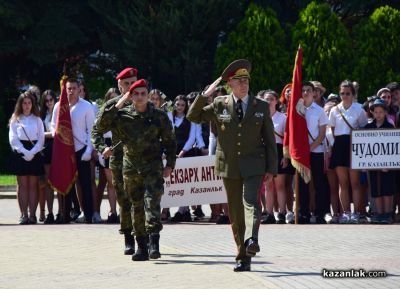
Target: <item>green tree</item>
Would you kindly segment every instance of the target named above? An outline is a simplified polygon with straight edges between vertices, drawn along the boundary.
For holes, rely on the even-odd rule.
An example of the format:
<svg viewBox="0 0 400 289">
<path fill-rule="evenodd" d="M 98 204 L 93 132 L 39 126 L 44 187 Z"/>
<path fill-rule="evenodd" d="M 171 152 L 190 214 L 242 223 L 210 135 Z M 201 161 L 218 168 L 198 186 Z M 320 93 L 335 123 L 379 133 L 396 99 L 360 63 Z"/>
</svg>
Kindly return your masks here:
<svg viewBox="0 0 400 289">
<path fill-rule="evenodd" d="M 360 83 L 360 89 L 364 95 L 372 95 L 376 93 L 378 89 L 384 86 L 391 81 L 400 81 L 400 43 L 399 39 L 400 23 L 400 11 L 389 6 L 385 6 L 375 10 L 375 12 L 364 22 L 359 25 L 355 31 L 355 36 L 357 41 L 356 52 L 356 57 L 357 66 L 355 70 L 355 77 Z"/>
<path fill-rule="evenodd" d="M 132 66 L 139 68 L 139 76 L 149 79 L 152 85 L 162 90 L 170 97 L 174 97 L 175 95 L 201 89 L 211 80 L 214 67 L 213 59 L 219 37 L 230 31 L 243 10 L 244 1 L 240 0 L 198 0 L 188 1 L 182 0 L 148 1 L 113 1 L 107 0 L 99 1 L 89 0 L 90 6 L 103 18 L 105 25 L 99 32 L 102 42 L 104 51 L 118 55 L 121 67 Z"/>
<path fill-rule="evenodd" d="M 329 5 L 325 4 L 318 4 L 315 2 L 311 2 L 306 9 L 301 12 L 298 20 L 293 29 L 293 45 L 301 44 L 303 51 L 303 80 L 319 80 L 327 89 L 327 91 L 336 91 L 341 80 L 351 77 L 352 43 L 348 31 L 341 22 L 337 15 L 331 12 Z"/>
<path fill-rule="evenodd" d="M 358 24 L 361 21 L 372 14 L 374 10 L 382 6 L 387 5 L 399 9 L 400 7 L 400 2 L 397 0 L 378 0 L 380 1 L 372 0 L 324 0 L 331 6 L 331 10 L 335 12 L 341 19 L 344 24 L 351 30 L 353 26 Z"/>
<path fill-rule="evenodd" d="M 222 43 L 217 49 L 215 58 L 216 68 L 216 75 L 219 75 L 227 65 L 235 59 L 246 58 L 252 63 L 251 82 L 251 88 L 254 93 L 263 89 L 272 88 L 279 91 L 290 77 L 290 68 L 287 50 L 285 46 L 285 34 L 278 21 L 275 12 L 268 8 L 264 9 L 254 4 L 250 4 L 243 19 L 229 35 L 226 42 Z"/>
</svg>

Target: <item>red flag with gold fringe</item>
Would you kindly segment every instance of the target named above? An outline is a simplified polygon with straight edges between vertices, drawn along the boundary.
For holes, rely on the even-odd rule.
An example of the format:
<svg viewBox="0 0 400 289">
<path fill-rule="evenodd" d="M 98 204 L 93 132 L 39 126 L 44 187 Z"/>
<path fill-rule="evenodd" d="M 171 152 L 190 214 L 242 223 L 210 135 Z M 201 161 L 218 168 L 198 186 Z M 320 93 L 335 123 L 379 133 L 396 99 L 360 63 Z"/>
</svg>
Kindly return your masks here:
<svg viewBox="0 0 400 289">
<path fill-rule="evenodd" d="M 307 128 L 307 124 L 302 109 L 304 109 L 302 98 L 302 48 L 299 46 L 296 57 L 293 73 L 292 88 L 290 100 L 288 106 L 287 115 L 287 119 L 284 137 L 284 155 L 292 160 L 291 162 L 305 182 L 307 183 L 311 180 L 310 161 L 310 149 L 308 141 Z"/>
<path fill-rule="evenodd" d="M 67 76 L 64 75 L 60 81 L 61 93 L 59 104 L 53 145 L 52 158 L 49 175 L 49 183 L 54 190 L 64 195 L 68 194 L 77 176 L 77 167 L 72 129 L 71 119 L 66 89 L 66 84 Z"/>
</svg>

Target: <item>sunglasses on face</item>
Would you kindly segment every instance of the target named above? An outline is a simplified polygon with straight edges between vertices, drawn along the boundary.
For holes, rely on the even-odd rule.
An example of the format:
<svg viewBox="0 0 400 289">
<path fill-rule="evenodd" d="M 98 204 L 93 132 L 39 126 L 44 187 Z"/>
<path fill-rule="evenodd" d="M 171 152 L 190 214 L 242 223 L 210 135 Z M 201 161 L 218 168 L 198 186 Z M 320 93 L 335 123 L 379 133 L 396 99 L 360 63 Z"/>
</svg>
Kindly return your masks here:
<svg viewBox="0 0 400 289">
<path fill-rule="evenodd" d="M 348 96 L 353 95 L 349 92 L 340 92 L 340 95 L 343 96 Z"/>
<path fill-rule="evenodd" d="M 53 102 L 53 99 L 51 97 L 50 99 L 46 99 L 45 101 L 46 103 Z"/>
</svg>

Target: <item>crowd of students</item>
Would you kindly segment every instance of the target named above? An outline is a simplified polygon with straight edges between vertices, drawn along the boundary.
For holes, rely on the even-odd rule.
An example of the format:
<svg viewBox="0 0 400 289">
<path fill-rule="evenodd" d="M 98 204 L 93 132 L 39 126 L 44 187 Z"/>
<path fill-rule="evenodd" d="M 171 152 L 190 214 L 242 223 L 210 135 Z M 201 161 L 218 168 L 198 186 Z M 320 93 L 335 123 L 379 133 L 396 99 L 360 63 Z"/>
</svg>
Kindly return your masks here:
<svg viewBox="0 0 400 289">
<path fill-rule="evenodd" d="M 351 130 L 363 128 L 368 129 L 392 128 L 399 127 L 400 84 L 394 82 L 378 90 L 376 95 L 369 97 L 364 104 L 358 103 L 358 83 L 345 80 L 339 85 L 339 94 L 330 94 L 326 100 L 323 96 L 326 91 L 319 81 L 304 82 L 302 86 L 302 104 L 299 110 L 306 119 L 310 149 L 311 175 L 311 182 L 307 185 L 300 177 L 299 186 L 299 223 L 316 223 L 320 224 L 329 223 L 353 224 L 364 223 L 372 223 L 389 224 L 399 220 L 400 188 L 398 170 L 377 170 L 363 171 L 351 169 L 350 162 L 350 138 Z M 261 223 L 293 223 L 294 219 L 293 208 L 293 178 L 294 170 L 283 152 L 282 144 L 286 120 L 285 114 L 289 100 L 291 85 L 286 85 L 280 96 L 276 92 L 269 90 L 260 92 L 258 96 L 269 102 L 271 115 L 275 129 L 276 140 L 279 157 L 279 172 L 271 184 L 265 184 L 261 191 L 264 212 Z"/>
<path fill-rule="evenodd" d="M 300 223 L 377 223 L 388 224 L 399 220 L 398 207 L 400 203 L 398 171 L 358 171 L 350 168 L 350 133 L 353 128 L 390 128 L 399 127 L 400 83 L 391 83 L 380 89 L 363 104 L 357 102 L 359 84 L 346 80 L 339 85 L 339 94 L 331 94 L 325 99 L 326 90 L 319 81 L 304 82 L 302 89 L 303 107 L 302 111 L 307 123 L 311 164 L 311 182 L 307 184 L 300 180 Z M 66 222 L 59 213 L 53 214 L 54 192 L 47 182 L 51 160 L 53 137 L 56 123 L 57 99 L 54 91 L 46 90 L 41 94 L 37 87 L 32 86 L 18 97 L 14 112 L 10 119 L 9 141 L 13 151 L 11 169 L 17 177 L 17 188 L 18 202 L 21 212 L 19 224 L 36 224 L 36 206 L 40 207 L 39 222 L 49 224 Z M 106 186 L 110 208 L 106 223 L 119 223 L 116 202 L 116 194 L 112 184 L 112 176 L 107 159 L 102 159 L 91 144 L 90 135 L 98 108 L 96 104 L 90 102 L 84 83 L 76 83 L 76 101 L 70 103 L 78 165 L 79 185 L 71 193 L 72 205 L 69 221 L 96 223 L 104 222 L 100 215 L 100 206 Z M 286 122 L 286 112 L 291 93 L 291 85 L 287 84 L 280 95 L 272 90 L 259 91 L 258 96 L 269 103 L 270 115 L 274 124 L 276 144 L 279 156 L 277 176 L 269 183 L 265 183 L 260 190 L 263 212 L 261 224 L 294 223 L 293 206 L 294 201 L 293 186 L 294 169 L 283 150 L 283 140 Z M 193 92 L 187 95 L 178 95 L 173 102 L 168 102 L 164 93 L 153 88 L 148 97 L 155 107 L 166 110 L 175 131 L 178 157 L 189 157 L 205 155 L 214 155 L 218 136 L 214 124 L 195 124 L 186 119 L 187 110 L 199 92 Z M 202 206 L 193 206 L 191 214 L 190 207 L 180 207 L 175 215 L 171 216 L 168 208 L 162 209 L 162 221 L 176 222 L 204 220 Z M 212 204 L 210 221 L 219 224 L 230 224 L 227 204 Z M 119 94 L 118 89 L 110 88 L 105 95 L 105 102 Z M 228 94 L 224 87 L 219 87 L 209 99 L 210 104 L 216 96 Z M 110 147 L 112 134 L 104 134 L 104 143 Z M 95 182 L 96 166 L 99 172 L 99 182 Z M 89 195 L 83 195 L 82 190 L 91 191 Z"/>
</svg>

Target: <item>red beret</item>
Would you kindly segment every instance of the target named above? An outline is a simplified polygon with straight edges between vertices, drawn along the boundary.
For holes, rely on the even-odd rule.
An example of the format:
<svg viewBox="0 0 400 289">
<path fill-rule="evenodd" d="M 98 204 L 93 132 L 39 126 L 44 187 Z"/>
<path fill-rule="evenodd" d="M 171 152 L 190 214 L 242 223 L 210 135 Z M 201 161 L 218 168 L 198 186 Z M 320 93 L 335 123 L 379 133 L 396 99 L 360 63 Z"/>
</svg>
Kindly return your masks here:
<svg viewBox="0 0 400 289">
<path fill-rule="evenodd" d="M 120 72 L 116 77 L 116 80 L 123 79 L 131 77 L 137 76 L 137 72 L 138 72 L 136 68 L 126 68 Z"/>
<path fill-rule="evenodd" d="M 140 87 L 144 87 L 147 88 L 147 83 L 145 79 L 140 79 L 138 80 L 131 85 L 129 89 L 129 93 L 130 93 L 135 89 Z"/>
</svg>

